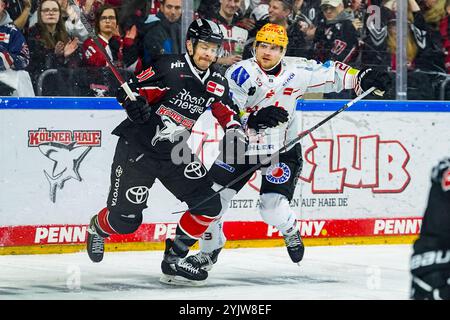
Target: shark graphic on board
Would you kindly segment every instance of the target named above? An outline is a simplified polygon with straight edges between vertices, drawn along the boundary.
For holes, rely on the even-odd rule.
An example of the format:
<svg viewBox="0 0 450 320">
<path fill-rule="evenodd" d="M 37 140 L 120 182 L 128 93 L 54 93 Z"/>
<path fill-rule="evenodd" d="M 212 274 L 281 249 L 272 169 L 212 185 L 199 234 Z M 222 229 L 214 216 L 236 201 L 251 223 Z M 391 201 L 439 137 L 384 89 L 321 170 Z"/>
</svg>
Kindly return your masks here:
<svg viewBox="0 0 450 320">
<path fill-rule="evenodd" d="M 64 186 L 65 182 L 71 179 L 74 179 L 78 181 L 82 181 L 82 177 L 80 176 L 79 169 L 81 163 L 88 153 L 93 148 L 90 146 L 81 146 L 75 147 L 76 141 L 68 145 L 60 143 L 50 142 L 52 143 L 42 144 L 38 147 L 41 153 L 49 159 L 54 162 L 51 174 L 44 170 L 44 173 L 50 185 L 50 199 L 54 204 L 56 201 L 56 195 L 57 189 L 61 190 Z"/>
<path fill-rule="evenodd" d="M 163 124 L 164 122 L 164 126 L 161 130 L 159 124 L 157 127 L 155 136 L 152 139 L 151 143 L 154 147 L 158 141 L 169 140 L 172 144 L 175 140 L 175 137 L 186 130 L 186 128 L 185 127 L 181 125 L 177 125 L 170 117 L 163 115 L 161 117 Z"/>
</svg>

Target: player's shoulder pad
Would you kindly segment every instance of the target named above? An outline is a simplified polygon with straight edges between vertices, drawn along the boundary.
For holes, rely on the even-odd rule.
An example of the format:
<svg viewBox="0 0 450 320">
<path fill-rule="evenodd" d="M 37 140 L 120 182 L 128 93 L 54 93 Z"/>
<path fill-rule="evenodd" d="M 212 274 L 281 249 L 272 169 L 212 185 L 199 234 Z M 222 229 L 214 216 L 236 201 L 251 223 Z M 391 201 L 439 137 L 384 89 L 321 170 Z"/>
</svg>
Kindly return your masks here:
<svg viewBox="0 0 450 320">
<path fill-rule="evenodd" d="M 185 63 L 186 63 L 184 59 L 184 55 L 176 54 L 166 54 L 164 55 L 159 55 L 152 63 L 153 66 L 159 70 L 171 70 L 179 67 L 183 67 Z"/>
<path fill-rule="evenodd" d="M 231 66 L 226 72 L 226 77 L 230 82 L 234 82 L 237 86 L 241 87 L 248 81 L 249 83 L 251 64 L 251 62 L 248 58 L 247 60 L 243 60 Z"/>
<path fill-rule="evenodd" d="M 450 158 L 446 158 L 442 160 L 441 160 L 438 165 L 433 168 L 432 171 L 431 178 L 433 182 L 441 184 L 443 191 L 450 191 Z"/>
<path fill-rule="evenodd" d="M 218 83 L 228 86 L 228 84 L 227 80 L 224 75 L 220 72 L 220 70 L 217 66 L 213 65 L 214 66 L 210 68 L 210 77 L 209 75 L 210 80 L 212 80 Z"/>
<path fill-rule="evenodd" d="M 157 59 L 152 62 L 150 66 L 145 69 L 136 76 L 138 82 L 140 83 L 148 80 L 151 82 L 156 81 L 160 81 L 167 73 L 171 72 L 176 68 L 180 67 L 184 67 L 185 61 L 183 58 L 183 55 L 173 54 L 169 54 L 165 55 L 160 55 Z"/>
</svg>

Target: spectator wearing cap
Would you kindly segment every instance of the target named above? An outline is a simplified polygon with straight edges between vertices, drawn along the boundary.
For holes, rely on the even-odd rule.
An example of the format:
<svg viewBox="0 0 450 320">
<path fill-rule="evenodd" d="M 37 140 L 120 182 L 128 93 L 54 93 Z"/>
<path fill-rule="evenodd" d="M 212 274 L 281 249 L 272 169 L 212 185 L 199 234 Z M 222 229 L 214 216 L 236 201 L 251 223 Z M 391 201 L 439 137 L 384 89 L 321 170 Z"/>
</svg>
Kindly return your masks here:
<svg viewBox="0 0 450 320">
<path fill-rule="evenodd" d="M 347 64 L 353 63 L 356 56 L 358 45 L 358 35 L 356 30 L 352 23 L 353 17 L 348 11 L 344 10 L 344 5 L 342 0 L 321 0 L 321 10 L 324 16 L 324 20 L 319 23 L 317 30 L 315 34 L 314 43 L 315 59 L 324 62 L 328 60 L 336 61 L 340 61 Z"/>
<path fill-rule="evenodd" d="M 322 0 L 320 7 L 324 17 L 317 27 L 313 42 L 314 58 L 319 61 L 324 62 L 329 60 L 334 61 L 339 61 L 348 64 L 353 64 L 357 57 L 358 41 L 358 34 L 352 22 L 353 16 L 350 12 L 346 11 L 342 0 Z M 344 90 L 339 93 L 331 93 L 323 95 L 325 98 L 340 99 L 346 99 L 351 98 L 353 93 L 349 90 Z"/>
<path fill-rule="evenodd" d="M 180 54 L 182 50 L 181 45 L 181 26 L 182 4 L 182 0 L 162 0 L 160 6 L 160 10 L 156 15 L 156 20 L 145 27 L 145 34 L 143 34 L 143 59 L 145 67 L 151 64 L 162 55 L 169 54 Z"/>
<path fill-rule="evenodd" d="M 34 96 L 34 93 L 29 75 L 25 70 L 29 63 L 30 58 L 27 43 L 22 33 L 13 23 L 13 21 L 6 10 L 7 0 L 0 0 L 0 95 Z"/>
</svg>

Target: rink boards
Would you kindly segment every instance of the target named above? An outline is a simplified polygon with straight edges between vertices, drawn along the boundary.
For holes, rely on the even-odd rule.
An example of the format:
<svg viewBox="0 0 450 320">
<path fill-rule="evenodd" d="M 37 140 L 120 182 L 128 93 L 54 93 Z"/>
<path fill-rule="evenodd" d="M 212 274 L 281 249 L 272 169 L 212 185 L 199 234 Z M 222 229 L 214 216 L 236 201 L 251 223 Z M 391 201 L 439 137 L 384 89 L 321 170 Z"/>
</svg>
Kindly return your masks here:
<svg viewBox="0 0 450 320">
<path fill-rule="evenodd" d="M 307 245 L 324 245 L 366 243 L 409 243 L 417 237 L 426 203 L 431 169 L 442 157 L 450 155 L 450 105 L 445 102 L 427 102 L 363 101 L 349 109 L 304 138 L 302 142 L 304 165 L 291 206 L 296 213 Z M 110 184 L 109 178 L 113 153 L 117 138 L 109 133 L 126 116 L 114 99 L 73 98 L 2 98 L 0 102 L 0 204 L 0 254 L 52 252 L 70 252 L 82 250 L 90 217 L 104 207 Z M 147 201 L 148 208 L 144 212 L 144 222 L 135 234 L 110 237 L 108 244 L 109 250 L 135 250 L 162 249 L 162 240 L 174 234 L 179 215 L 171 212 L 183 210 L 187 207 L 174 197 L 157 181 L 150 190 L 135 189 L 134 194 Z M 262 221 L 258 213 L 260 181 L 266 177 L 257 173 L 233 200 L 225 218 L 224 228 L 228 247 L 278 246 L 283 244 L 280 234 Z M 217 155 L 222 132 L 208 111 L 195 125 L 191 141 L 192 148 L 209 168 Z M 302 101 L 297 107 L 303 123 L 299 133 L 310 128 L 343 105 L 345 101 L 321 101 Z M 115 186 L 119 175 L 111 187 Z"/>
</svg>

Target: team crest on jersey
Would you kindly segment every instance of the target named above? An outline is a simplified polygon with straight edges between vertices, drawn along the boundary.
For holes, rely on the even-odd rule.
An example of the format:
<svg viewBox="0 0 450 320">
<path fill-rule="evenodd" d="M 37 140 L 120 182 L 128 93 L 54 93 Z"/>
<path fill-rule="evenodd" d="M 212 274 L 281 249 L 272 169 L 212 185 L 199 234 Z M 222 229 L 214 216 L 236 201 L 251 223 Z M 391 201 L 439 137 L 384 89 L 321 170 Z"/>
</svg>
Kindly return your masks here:
<svg viewBox="0 0 450 320">
<path fill-rule="evenodd" d="M 280 162 L 280 163 L 275 164 L 268 167 L 266 173 L 266 180 L 271 183 L 276 184 L 282 184 L 289 180 L 289 179 L 291 175 L 291 171 L 289 167 L 284 163 Z"/>
<path fill-rule="evenodd" d="M 450 168 L 444 172 L 442 180 L 442 187 L 445 192 L 450 190 Z"/>
<path fill-rule="evenodd" d="M 206 88 L 207 92 L 211 93 L 220 97 L 223 96 L 223 95 L 225 91 L 225 87 L 213 81 L 208 81 L 207 86 Z"/>
</svg>

